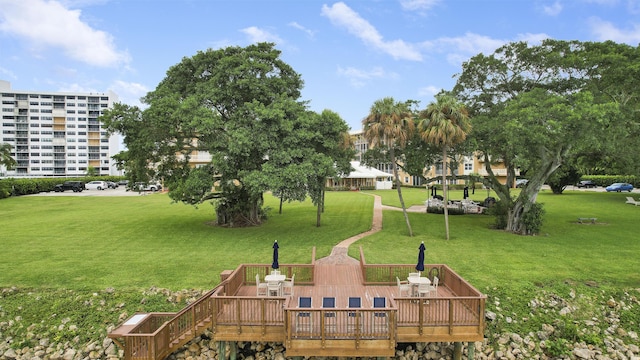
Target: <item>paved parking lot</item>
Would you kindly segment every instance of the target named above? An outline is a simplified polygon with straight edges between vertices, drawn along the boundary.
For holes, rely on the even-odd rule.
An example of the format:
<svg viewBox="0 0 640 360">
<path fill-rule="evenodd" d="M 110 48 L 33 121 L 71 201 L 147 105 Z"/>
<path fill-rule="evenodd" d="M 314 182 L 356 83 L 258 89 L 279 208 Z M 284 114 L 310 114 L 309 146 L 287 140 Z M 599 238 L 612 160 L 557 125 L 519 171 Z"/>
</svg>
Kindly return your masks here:
<svg viewBox="0 0 640 360">
<path fill-rule="evenodd" d="M 96 190 L 85 190 L 81 192 L 66 191 L 64 192 L 45 192 L 37 194 L 29 195 L 27 196 L 133 196 L 150 195 L 155 193 L 149 191 L 140 193 L 135 191 L 126 191 L 126 188 L 124 186 L 120 186 L 116 189 Z"/>
</svg>

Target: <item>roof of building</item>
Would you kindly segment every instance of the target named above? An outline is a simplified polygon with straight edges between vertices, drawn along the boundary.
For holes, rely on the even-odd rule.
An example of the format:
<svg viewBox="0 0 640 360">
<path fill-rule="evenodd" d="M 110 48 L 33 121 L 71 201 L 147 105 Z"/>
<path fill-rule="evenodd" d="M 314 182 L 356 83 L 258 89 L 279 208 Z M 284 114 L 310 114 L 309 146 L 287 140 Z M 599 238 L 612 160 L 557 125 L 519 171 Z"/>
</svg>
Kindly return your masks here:
<svg viewBox="0 0 640 360">
<path fill-rule="evenodd" d="M 351 166 L 354 170 L 347 176 L 345 178 L 355 179 L 358 178 L 370 178 L 391 177 L 394 175 L 379 170 L 371 167 L 367 167 L 362 165 L 357 161 L 352 161 Z"/>
</svg>

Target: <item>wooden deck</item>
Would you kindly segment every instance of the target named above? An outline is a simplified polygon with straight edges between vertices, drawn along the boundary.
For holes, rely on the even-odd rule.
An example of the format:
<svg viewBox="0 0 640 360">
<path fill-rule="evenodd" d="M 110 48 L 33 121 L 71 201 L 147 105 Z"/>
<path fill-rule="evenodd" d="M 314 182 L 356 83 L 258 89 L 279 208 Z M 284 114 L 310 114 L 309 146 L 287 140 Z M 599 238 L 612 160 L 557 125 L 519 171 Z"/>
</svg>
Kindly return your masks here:
<svg viewBox="0 0 640 360">
<path fill-rule="evenodd" d="M 289 277 L 295 273 L 295 282 L 292 295 L 274 297 L 256 296 L 255 275 L 259 275 L 261 279 L 271 270 L 268 264 L 242 264 L 236 270 L 222 273 L 223 280 L 216 288 L 177 314 L 137 314 L 108 335 L 125 349 L 125 359 L 162 359 L 207 329 L 212 331 L 213 340 L 224 342 L 251 341 L 267 341 L 284 343 L 287 356 L 394 357 L 396 343 L 419 342 L 469 342 L 483 340 L 485 297 L 447 266 L 442 264 L 425 265 L 425 275 L 440 278 L 437 295 L 426 298 L 399 297 L 396 278 L 405 279 L 413 269 L 414 264 L 367 265 L 361 252 L 360 262 L 353 265 L 316 263 L 313 255 L 311 264 L 281 264 L 280 270 Z M 309 297 L 313 300 L 311 308 L 298 308 L 299 297 Z M 322 308 L 324 297 L 335 297 L 335 308 Z M 360 297 L 361 308 L 349 307 L 349 297 Z M 385 308 L 374 307 L 374 298 L 385 298 Z"/>
</svg>

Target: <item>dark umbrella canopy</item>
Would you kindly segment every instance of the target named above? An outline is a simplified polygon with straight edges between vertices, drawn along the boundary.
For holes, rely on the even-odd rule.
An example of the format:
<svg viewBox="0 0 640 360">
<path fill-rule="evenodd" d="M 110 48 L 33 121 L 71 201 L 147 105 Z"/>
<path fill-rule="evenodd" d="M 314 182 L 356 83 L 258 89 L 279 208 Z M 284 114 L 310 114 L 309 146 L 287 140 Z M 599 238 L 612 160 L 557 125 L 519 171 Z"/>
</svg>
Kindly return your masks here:
<svg viewBox="0 0 640 360">
<path fill-rule="evenodd" d="M 274 242 L 273 249 L 273 258 L 272 267 L 273 269 L 277 269 L 279 268 L 278 257 L 278 250 L 279 246 L 277 240 Z"/>
<path fill-rule="evenodd" d="M 416 266 L 415 269 L 420 272 L 424 271 L 424 256 L 425 256 L 424 252 L 426 248 L 425 247 L 425 246 L 423 241 L 419 247 L 418 261 Z"/>
</svg>

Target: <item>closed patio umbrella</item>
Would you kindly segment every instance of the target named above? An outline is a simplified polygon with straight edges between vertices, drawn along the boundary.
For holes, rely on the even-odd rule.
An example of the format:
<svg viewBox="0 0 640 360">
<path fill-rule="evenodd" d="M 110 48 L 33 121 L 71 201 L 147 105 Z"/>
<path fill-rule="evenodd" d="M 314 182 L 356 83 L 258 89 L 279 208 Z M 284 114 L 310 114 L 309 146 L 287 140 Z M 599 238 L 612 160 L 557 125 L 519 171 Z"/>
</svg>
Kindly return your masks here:
<svg viewBox="0 0 640 360">
<path fill-rule="evenodd" d="M 419 273 L 423 271 L 424 271 L 424 252 L 426 248 L 425 247 L 424 243 L 423 241 L 419 247 L 418 261 L 416 266 L 415 268 Z"/>
<path fill-rule="evenodd" d="M 277 240 L 275 240 L 273 247 L 273 258 L 272 267 L 273 269 L 277 269 L 279 268 L 278 257 L 278 248 L 279 248 Z"/>
</svg>

